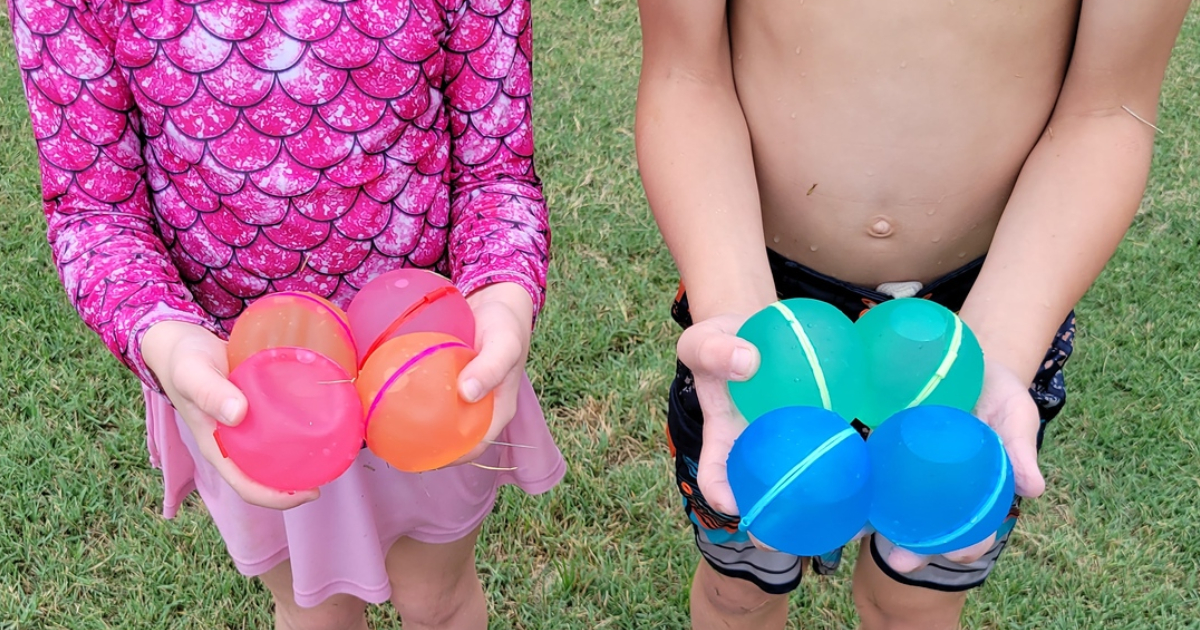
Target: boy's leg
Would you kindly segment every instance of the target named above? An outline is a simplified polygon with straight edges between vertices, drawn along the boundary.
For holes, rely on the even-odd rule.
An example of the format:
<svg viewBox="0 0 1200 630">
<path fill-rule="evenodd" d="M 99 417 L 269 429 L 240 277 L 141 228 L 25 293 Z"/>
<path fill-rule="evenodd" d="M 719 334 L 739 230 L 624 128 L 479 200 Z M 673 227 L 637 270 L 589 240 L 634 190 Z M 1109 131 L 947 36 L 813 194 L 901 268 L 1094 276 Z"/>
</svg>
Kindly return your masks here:
<svg viewBox="0 0 1200 630">
<path fill-rule="evenodd" d="M 684 510 L 691 522 L 696 545 L 702 556 L 691 587 L 690 600 L 692 627 L 698 629 L 764 629 L 783 628 L 787 619 L 788 594 L 798 586 L 804 568 L 800 558 L 755 547 L 744 533 L 737 530 L 737 517 L 723 514 L 710 507 L 700 491 L 696 479 L 698 458 L 702 443 L 702 417 L 689 369 L 678 363 L 678 370 L 669 392 L 668 417 L 668 441 L 676 460 L 676 482 L 682 496 Z"/>
<path fill-rule="evenodd" d="M 475 545 L 480 528 L 476 529 L 460 540 L 443 544 L 424 543 L 411 538 L 402 538 L 392 545 L 386 559 L 387 570 L 392 588 L 392 603 L 400 614 L 405 630 L 486 630 L 488 621 L 486 599 L 475 567 Z"/>
<path fill-rule="evenodd" d="M 272 594 L 275 607 L 275 630 L 367 630 L 365 615 L 366 603 L 359 598 L 344 594 L 333 595 L 314 608 L 303 608 L 297 605 L 294 599 L 290 562 L 285 561 L 258 577 Z"/>
<path fill-rule="evenodd" d="M 717 572 L 708 562 L 702 559 L 696 570 L 690 594 L 690 613 L 693 630 L 751 630 L 781 628 L 785 626 L 788 613 L 788 596 L 784 594 L 778 595 L 766 593 L 753 583 L 743 579 L 730 577 Z"/>
</svg>

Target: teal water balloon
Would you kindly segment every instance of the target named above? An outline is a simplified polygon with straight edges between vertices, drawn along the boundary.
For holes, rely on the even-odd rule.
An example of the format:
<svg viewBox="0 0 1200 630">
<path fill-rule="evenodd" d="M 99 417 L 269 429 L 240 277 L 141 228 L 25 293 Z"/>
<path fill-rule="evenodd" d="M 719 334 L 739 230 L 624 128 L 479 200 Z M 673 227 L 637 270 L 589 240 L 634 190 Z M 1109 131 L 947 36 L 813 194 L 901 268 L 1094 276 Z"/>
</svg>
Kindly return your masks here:
<svg viewBox="0 0 1200 630">
<path fill-rule="evenodd" d="M 984 366 L 983 354 L 976 337 L 955 313 L 931 301 L 918 298 L 902 298 L 886 301 L 868 310 L 855 324 L 865 348 L 867 388 L 863 392 L 858 419 L 872 429 L 900 410 L 921 405 L 943 405 L 967 411 L 973 410 L 982 389 Z"/>
<path fill-rule="evenodd" d="M 862 342 L 854 324 L 839 310 L 827 303 L 807 298 L 795 298 L 774 303 L 752 316 L 742 325 L 737 334 L 758 348 L 761 358 L 759 370 L 747 381 L 730 381 L 728 385 L 732 399 L 739 412 L 750 422 L 773 410 L 791 406 L 810 406 L 835 411 L 847 421 L 853 420 L 858 412 L 858 403 L 865 389 L 865 356 Z"/>
<path fill-rule="evenodd" d="M 945 406 L 920 406 L 897 413 L 872 431 L 866 443 L 872 467 L 870 524 L 880 534 L 898 546 L 919 554 L 932 555 L 958 550 L 980 542 L 997 531 L 1007 517 L 1016 492 L 1011 463 L 999 437 L 988 425 L 967 412 Z"/>
<path fill-rule="evenodd" d="M 872 471 L 865 443 L 859 433 L 837 414 L 815 407 L 786 407 L 769 412 L 747 427 L 735 442 L 727 460 L 728 479 L 740 513 L 739 528 L 774 549 L 798 556 L 815 556 L 837 549 L 849 542 L 866 525 L 870 506 L 869 483 Z"/>
</svg>

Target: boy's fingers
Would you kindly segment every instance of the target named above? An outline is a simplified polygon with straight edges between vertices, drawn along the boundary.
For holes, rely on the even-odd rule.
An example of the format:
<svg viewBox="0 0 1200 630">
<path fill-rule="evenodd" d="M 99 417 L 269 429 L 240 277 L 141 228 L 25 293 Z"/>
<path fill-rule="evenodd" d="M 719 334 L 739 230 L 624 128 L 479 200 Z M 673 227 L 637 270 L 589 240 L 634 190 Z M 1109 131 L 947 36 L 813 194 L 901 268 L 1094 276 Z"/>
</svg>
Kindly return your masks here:
<svg viewBox="0 0 1200 630">
<path fill-rule="evenodd" d="M 1036 428 L 1033 432 L 1023 430 L 1020 434 L 1013 436 L 1006 436 L 1004 441 L 1006 451 L 1012 464 L 1013 470 L 1016 494 L 1023 497 L 1033 498 L 1041 495 L 1045 489 L 1045 481 L 1038 465 L 1038 456 L 1036 448 Z"/>
<path fill-rule="evenodd" d="M 697 378 L 696 386 L 705 419 L 703 427 L 703 443 L 698 463 L 697 482 L 701 493 L 712 508 L 730 515 L 740 514 L 727 475 L 727 460 L 734 443 L 747 424 L 741 418 L 733 413 L 724 383 L 710 379 Z"/>
<path fill-rule="evenodd" d="M 917 554 L 894 545 L 885 560 L 889 567 L 900 573 L 912 573 L 927 565 L 929 561 L 929 557 Z"/>
<path fill-rule="evenodd" d="M 952 562 L 960 564 L 969 564 L 975 562 L 989 551 L 995 543 L 996 537 L 994 533 L 986 539 L 969 547 L 956 551 L 943 554 L 946 559 Z"/>
</svg>

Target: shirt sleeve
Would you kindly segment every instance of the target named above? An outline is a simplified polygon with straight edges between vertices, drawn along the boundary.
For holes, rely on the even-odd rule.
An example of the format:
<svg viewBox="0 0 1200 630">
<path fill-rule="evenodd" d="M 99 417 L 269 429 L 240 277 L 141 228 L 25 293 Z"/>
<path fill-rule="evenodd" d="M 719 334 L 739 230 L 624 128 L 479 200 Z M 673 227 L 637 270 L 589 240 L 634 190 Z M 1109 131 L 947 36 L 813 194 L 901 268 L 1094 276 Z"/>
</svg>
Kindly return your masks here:
<svg viewBox="0 0 1200 630">
<path fill-rule="evenodd" d="M 447 47 L 446 88 L 452 137 L 450 258 L 452 277 L 465 294 L 488 284 L 513 281 L 526 289 L 533 298 L 535 318 L 544 304 L 549 257 L 550 233 L 547 208 L 533 162 L 534 144 L 531 115 L 532 97 L 532 40 L 530 0 L 449 0 L 455 11 Z"/>
<path fill-rule="evenodd" d="M 171 260 L 153 217 L 142 155 L 141 123 L 129 84 L 115 62 L 112 44 L 85 0 L 8 0 L 10 18 L 40 164 L 43 205 L 52 257 L 69 299 L 87 326 L 100 336 L 106 346 L 149 387 L 162 391 L 156 379 L 141 357 L 141 338 L 151 325 L 166 320 L 194 323 L 217 333 L 217 322 L 194 301 Z"/>
</svg>

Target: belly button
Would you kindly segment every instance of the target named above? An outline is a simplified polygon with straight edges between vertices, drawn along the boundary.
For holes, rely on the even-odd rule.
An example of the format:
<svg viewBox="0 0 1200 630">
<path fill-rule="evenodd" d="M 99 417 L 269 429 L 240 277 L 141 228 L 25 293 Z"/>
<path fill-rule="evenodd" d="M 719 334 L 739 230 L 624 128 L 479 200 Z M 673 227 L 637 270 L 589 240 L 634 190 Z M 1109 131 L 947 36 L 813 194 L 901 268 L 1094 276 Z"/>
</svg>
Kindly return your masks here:
<svg viewBox="0 0 1200 630">
<path fill-rule="evenodd" d="M 869 220 L 868 234 L 873 237 L 880 238 L 885 238 L 891 236 L 894 231 L 892 220 L 888 217 L 884 215 L 878 215 Z"/>
</svg>

